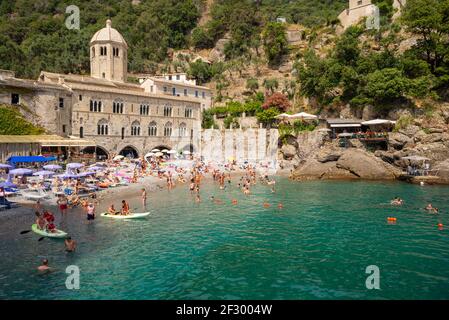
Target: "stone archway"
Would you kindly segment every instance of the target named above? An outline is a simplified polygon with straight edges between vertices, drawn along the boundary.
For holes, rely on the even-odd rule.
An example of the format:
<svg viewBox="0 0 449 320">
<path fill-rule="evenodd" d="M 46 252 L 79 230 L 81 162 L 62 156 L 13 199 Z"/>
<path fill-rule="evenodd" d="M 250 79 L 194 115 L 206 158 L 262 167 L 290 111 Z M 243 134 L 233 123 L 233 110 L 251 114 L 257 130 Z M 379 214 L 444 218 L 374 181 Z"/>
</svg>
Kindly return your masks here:
<svg viewBox="0 0 449 320">
<path fill-rule="evenodd" d="M 136 150 L 138 149 L 133 146 L 129 145 L 122 148 L 122 150 L 118 154 L 126 157 L 130 157 L 135 159 L 139 157 L 138 151 Z"/>
<path fill-rule="evenodd" d="M 108 159 L 109 158 L 109 154 L 107 150 L 104 148 L 100 146 L 92 146 L 82 149 L 82 151 L 85 154 L 96 154 L 96 160 L 100 160 L 103 161 Z"/>
</svg>

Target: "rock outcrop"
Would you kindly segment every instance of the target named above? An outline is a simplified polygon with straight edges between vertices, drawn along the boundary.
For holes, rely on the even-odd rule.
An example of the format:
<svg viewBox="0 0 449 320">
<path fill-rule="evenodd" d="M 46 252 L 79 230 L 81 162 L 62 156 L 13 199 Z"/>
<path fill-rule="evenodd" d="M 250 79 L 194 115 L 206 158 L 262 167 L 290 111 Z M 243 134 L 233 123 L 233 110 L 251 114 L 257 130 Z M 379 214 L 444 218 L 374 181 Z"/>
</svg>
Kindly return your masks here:
<svg viewBox="0 0 449 320">
<path fill-rule="evenodd" d="M 372 180 L 394 180 L 400 175 L 401 171 L 391 165 L 384 162 L 372 154 L 356 148 L 350 148 L 337 151 L 332 149 L 326 150 L 322 150 L 313 157 L 309 159 L 302 165 L 292 172 L 292 178 L 296 180 L 336 179 L 347 180 L 361 179 Z"/>
</svg>

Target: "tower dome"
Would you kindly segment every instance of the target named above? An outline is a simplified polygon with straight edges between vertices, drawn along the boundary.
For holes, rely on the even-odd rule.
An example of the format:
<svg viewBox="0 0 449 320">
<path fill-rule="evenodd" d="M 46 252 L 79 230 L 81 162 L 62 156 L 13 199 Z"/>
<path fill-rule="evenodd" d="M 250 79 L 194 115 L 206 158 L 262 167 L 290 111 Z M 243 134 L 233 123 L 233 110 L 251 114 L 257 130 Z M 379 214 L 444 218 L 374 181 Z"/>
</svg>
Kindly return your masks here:
<svg viewBox="0 0 449 320">
<path fill-rule="evenodd" d="M 125 82 L 127 77 L 127 54 L 128 46 L 124 38 L 116 29 L 112 28 L 112 22 L 108 19 L 105 27 L 95 33 L 90 42 L 90 53 L 91 75 L 93 77 L 112 81 Z"/>
<path fill-rule="evenodd" d="M 124 45 L 124 46 L 128 47 L 126 42 L 122 35 L 116 30 L 117 29 L 112 28 L 112 22 L 109 18 L 106 23 L 106 27 L 101 29 L 95 33 L 93 37 L 91 38 L 90 43 L 91 45 L 96 42 L 113 42 Z"/>
</svg>

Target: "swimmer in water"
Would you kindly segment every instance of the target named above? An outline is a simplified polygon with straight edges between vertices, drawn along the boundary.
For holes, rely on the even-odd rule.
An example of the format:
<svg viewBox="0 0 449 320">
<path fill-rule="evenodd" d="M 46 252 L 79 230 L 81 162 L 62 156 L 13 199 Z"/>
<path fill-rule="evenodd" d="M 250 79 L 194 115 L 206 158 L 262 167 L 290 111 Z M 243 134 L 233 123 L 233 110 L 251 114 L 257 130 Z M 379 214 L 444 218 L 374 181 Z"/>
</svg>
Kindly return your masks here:
<svg viewBox="0 0 449 320">
<path fill-rule="evenodd" d="M 68 252 L 74 252 L 76 248 L 76 242 L 70 237 L 69 237 L 64 241 L 65 245 L 65 251 Z"/>
<path fill-rule="evenodd" d="M 281 203 L 279 203 L 278 206 L 279 209 L 283 209 L 283 204 Z"/>
<path fill-rule="evenodd" d="M 47 273 L 51 271 L 51 269 L 48 265 L 48 259 L 43 259 L 42 264 L 43 265 L 41 265 L 37 268 L 39 272 L 43 273 Z"/>
<path fill-rule="evenodd" d="M 394 205 L 398 205 L 398 206 L 402 205 L 404 201 L 398 197 L 395 197 L 392 201 L 391 199 L 391 204 Z"/>
</svg>

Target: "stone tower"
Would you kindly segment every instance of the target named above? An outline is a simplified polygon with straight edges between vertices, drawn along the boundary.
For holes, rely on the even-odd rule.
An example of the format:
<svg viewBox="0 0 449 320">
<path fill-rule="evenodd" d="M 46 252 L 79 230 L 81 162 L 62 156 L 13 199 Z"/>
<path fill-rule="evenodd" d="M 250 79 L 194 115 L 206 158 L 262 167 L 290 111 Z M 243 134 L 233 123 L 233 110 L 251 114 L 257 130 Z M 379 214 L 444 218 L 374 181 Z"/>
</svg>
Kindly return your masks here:
<svg viewBox="0 0 449 320">
<path fill-rule="evenodd" d="M 371 0 L 349 0 L 349 10 L 351 10 L 360 7 L 368 5 L 371 5 Z"/>
<path fill-rule="evenodd" d="M 127 78 L 127 53 L 128 47 L 126 42 L 121 34 L 116 29 L 112 28 L 112 24 L 111 20 L 107 20 L 106 27 L 95 33 L 90 42 L 90 56 L 91 76 L 95 78 L 103 79 L 111 81 L 125 82 Z"/>
</svg>

